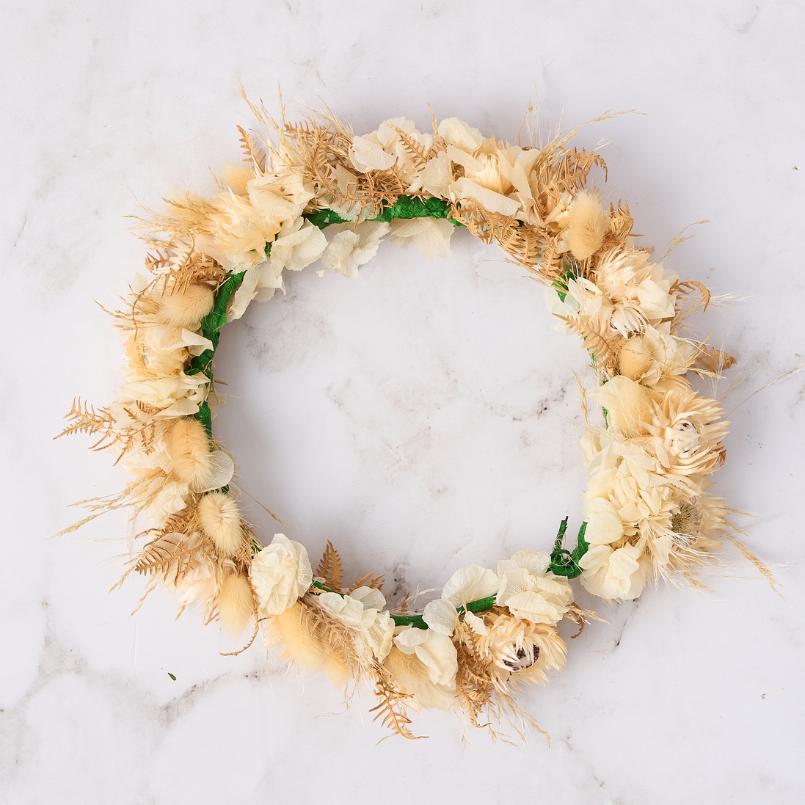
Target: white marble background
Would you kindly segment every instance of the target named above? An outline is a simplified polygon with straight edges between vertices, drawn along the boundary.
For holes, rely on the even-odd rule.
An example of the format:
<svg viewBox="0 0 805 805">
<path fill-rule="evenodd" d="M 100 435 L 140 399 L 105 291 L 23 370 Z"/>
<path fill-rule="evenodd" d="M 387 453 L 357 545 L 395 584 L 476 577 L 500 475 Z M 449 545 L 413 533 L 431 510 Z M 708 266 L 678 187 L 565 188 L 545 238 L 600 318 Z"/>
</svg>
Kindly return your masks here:
<svg viewBox="0 0 805 805">
<path fill-rule="evenodd" d="M 0 580 L 0 803 L 512 803 L 800 803 L 805 801 L 805 674 L 802 512 L 805 458 L 805 294 L 802 233 L 805 210 L 805 8 L 801 2 L 365 2 L 3 2 L 0 19 L 2 312 L 0 485 L 4 512 Z M 324 680 L 287 670 L 258 645 L 236 659 L 218 656 L 229 644 L 193 613 L 174 623 L 172 598 L 156 593 L 137 617 L 128 616 L 141 591 L 137 581 L 109 595 L 129 546 L 126 517 L 110 516 L 70 538 L 52 536 L 73 518 L 68 502 L 117 490 L 122 478 L 83 444 L 50 441 L 74 393 L 102 403 L 113 397 L 121 353 L 117 337 L 93 299 L 112 305 L 141 264 L 142 252 L 123 217 L 179 188 L 209 189 L 210 170 L 238 157 L 233 125 L 249 119 L 238 95 L 239 82 L 272 105 L 281 84 L 292 116 L 328 104 L 361 131 L 390 116 L 459 115 L 490 133 L 514 140 L 528 104 L 538 100 L 545 124 L 576 125 L 607 109 L 641 111 L 583 131 L 581 144 L 608 140 L 609 196 L 629 199 L 646 242 L 663 247 L 684 224 L 710 218 L 668 261 L 673 268 L 739 300 L 714 310 L 698 325 L 740 359 L 720 389 L 734 425 L 719 488 L 735 507 L 753 512 L 745 542 L 775 569 L 780 597 L 732 552 L 710 580 L 711 593 L 667 588 L 649 591 L 638 604 L 600 609 L 605 618 L 572 643 L 567 671 L 525 699 L 553 740 L 508 747 L 444 714 L 425 714 L 417 722 L 429 741 L 387 740 L 366 713 L 371 698 L 358 694 L 349 710 Z M 308 273 L 292 278 L 286 296 L 260 307 L 226 333 L 218 362 L 228 398 L 216 430 L 238 458 L 240 487 L 282 515 L 288 532 L 316 551 L 333 538 L 355 574 L 382 569 L 393 587 L 433 588 L 461 563 L 493 560 L 521 546 L 546 547 L 562 514 L 578 520 L 583 479 L 577 448 L 581 419 L 573 373 L 583 371 L 585 356 L 573 340 L 555 333 L 539 287 L 488 249 L 458 234 L 451 259 L 428 263 L 390 244 L 356 282 Z M 253 504 L 249 510 L 266 538 L 272 525 Z"/>
</svg>

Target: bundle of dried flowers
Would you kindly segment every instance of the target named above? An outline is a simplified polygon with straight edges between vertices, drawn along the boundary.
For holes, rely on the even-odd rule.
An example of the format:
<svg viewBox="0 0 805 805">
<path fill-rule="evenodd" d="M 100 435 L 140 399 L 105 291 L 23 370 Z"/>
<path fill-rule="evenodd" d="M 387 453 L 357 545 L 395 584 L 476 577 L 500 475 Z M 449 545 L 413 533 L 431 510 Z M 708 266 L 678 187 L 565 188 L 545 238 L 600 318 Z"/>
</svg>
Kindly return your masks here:
<svg viewBox="0 0 805 805">
<path fill-rule="evenodd" d="M 120 496 L 90 501 L 87 521 L 106 510 L 127 506 L 149 520 L 143 548 L 127 569 L 178 590 L 182 607 L 200 601 L 207 620 L 219 618 L 234 634 L 263 621 L 267 638 L 302 665 L 326 671 L 339 684 L 367 677 L 378 695 L 377 718 L 400 735 L 412 738 L 408 709 L 424 707 L 461 708 L 475 725 L 518 712 L 512 693 L 519 684 L 545 683 L 548 673 L 563 668 L 566 648 L 556 629 L 563 618 L 584 622 L 568 581 L 578 575 L 586 590 L 605 599 L 635 598 L 651 578 L 692 575 L 730 533 L 726 506 L 708 491 L 708 478 L 724 460 L 727 425 L 718 402 L 698 395 L 689 380 L 696 375 L 714 376 L 734 359 L 706 345 L 683 338 L 678 330 L 684 296 L 696 289 L 705 308 L 710 295 L 700 283 L 680 281 L 631 240 L 632 218 L 626 203 L 603 206 L 598 194 L 584 189 L 591 169 L 606 167 L 597 153 L 569 148 L 569 134 L 540 146 L 520 147 L 497 141 L 454 117 L 434 123 L 431 133 L 419 132 L 410 119 L 390 119 L 367 135 L 357 136 L 333 117 L 296 124 L 270 119 L 262 107 L 253 107 L 259 131 L 240 130 L 246 164 L 222 171 L 217 194 L 209 199 L 187 194 L 169 200 L 167 212 L 143 222 L 148 277 L 137 282 L 116 321 L 124 332 L 128 368 L 118 401 L 101 409 L 75 400 L 63 434 L 89 433 L 95 450 L 110 448 L 133 477 Z M 340 556 L 330 544 L 314 573 L 304 546 L 279 533 L 263 548 L 242 516 L 230 486 L 235 464 L 212 437 L 210 402 L 215 352 L 223 325 L 242 316 L 253 299 L 266 300 L 283 288 L 283 274 L 321 261 L 324 267 L 350 276 L 373 257 L 384 237 L 414 243 L 427 256 L 446 254 L 452 233 L 460 225 L 483 242 L 497 243 L 511 259 L 546 284 L 551 307 L 563 327 L 581 336 L 599 383 L 589 394 L 606 412 L 603 426 L 588 425 L 583 441 L 589 476 L 582 527 L 574 550 L 563 549 L 564 520 L 552 552 L 521 551 L 490 569 L 475 565 L 457 571 L 421 613 L 389 612 L 378 577 L 344 585 Z"/>
</svg>

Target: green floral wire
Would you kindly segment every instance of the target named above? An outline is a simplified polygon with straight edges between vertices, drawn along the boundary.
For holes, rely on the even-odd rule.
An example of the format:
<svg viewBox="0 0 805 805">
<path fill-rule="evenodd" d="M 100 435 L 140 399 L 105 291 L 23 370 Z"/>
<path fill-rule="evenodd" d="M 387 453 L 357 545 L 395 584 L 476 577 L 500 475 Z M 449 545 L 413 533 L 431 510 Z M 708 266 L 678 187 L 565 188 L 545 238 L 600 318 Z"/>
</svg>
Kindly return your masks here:
<svg viewBox="0 0 805 805">
<path fill-rule="evenodd" d="M 186 371 L 187 375 L 204 374 L 213 383 L 213 361 L 223 327 L 227 322 L 227 307 L 232 296 L 243 281 L 246 271 L 231 274 L 217 288 L 212 309 L 200 322 L 200 333 L 211 342 L 213 347 L 192 358 Z M 441 199 L 400 196 L 395 203 L 384 208 L 375 217 L 366 220 L 389 222 L 396 219 L 410 219 L 424 217 L 449 220 L 455 226 L 463 225 L 449 215 L 450 205 Z M 587 523 L 583 522 L 579 530 L 576 547 L 572 552 L 562 547 L 568 521 L 567 516 L 561 522 L 551 555 L 549 570 L 558 576 L 575 579 L 581 572 L 579 562 L 589 546 L 584 537 Z M 323 209 L 305 214 L 305 218 L 319 228 L 349 222 L 332 209 Z M 458 614 L 487 611 L 495 605 L 496 595 L 470 601 L 456 609 Z M 390 615 L 397 625 L 406 625 L 422 629 L 428 628 L 420 613 Z M 212 438 L 212 422 L 210 404 L 206 399 L 199 407 L 195 417 L 204 427 L 208 437 Z M 564 301 L 567 289 L 567 278 L 565 274 L 554 284 L 560 300 Z M 314 579 L 312 586 L 322 591 L 341 593 Z M 270 255 L 271 243 L 265 246 L 266 258 Z M 259 550 L 260 546 L 254 542 L 254 549 Z"/>
</svg>

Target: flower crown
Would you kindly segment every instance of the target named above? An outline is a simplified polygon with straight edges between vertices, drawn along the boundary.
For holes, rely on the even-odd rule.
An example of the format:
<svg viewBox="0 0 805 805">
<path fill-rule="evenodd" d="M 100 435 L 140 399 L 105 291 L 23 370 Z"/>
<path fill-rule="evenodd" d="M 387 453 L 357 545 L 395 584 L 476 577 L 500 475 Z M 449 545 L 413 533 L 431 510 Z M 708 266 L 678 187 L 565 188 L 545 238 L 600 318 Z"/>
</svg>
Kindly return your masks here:
<svg viewBox="0 0 805 805">
<path fill-rule="evenodd" d="M 218 193 L 208 198 L 187 193 L 169 200 L 166 212 L 142 222 L 148 274 L 133 286 L 125 309 L 114 315 L 126 338 L 127 370 L 118 401 L 100 409 L 76 399 L 63 434 L 86 433 L 96 438 L 92 448 L 113 450 L 133 479 L 118 496 L 88 501 L 89 515 L 72 529 L 109 510 L 127 506 L 147 520 L 143 546 L 126 570 L 150 578 L 146 593 L 160 583 L 178 591 L 182 609 L 195 601 L 237 635 L 253 622 L 252 643 L 260 627 L 293 660 L 325 671 L 339 684 L 367 677 L 375 684 L 377 718 L 400 735 L 411 737 L 409 708 L 461 708 L 475 725 L 517 711 L 512 691 L 521 683 L 542 683 L 565 663 L 566 646 L 556 627 L 565 618 L 583 626 L 585 613 L 574 604 L 571 578 L 602 599 L 634 599 L 651 579 L 677 576 L 691 580 L 725 538 L 734 539 L 724 502 L 709 492 L 710 475 L 724 462 L 727 427 L 719 402 L 700 395 L 690 383 L 695 376 L 715 377 L 734 360 L 716 348 L 679 334 L 687 298 L 707 308 L 710 293 L 697 281 L 681 281 L 632 241 L 632 216 L 625 202 L 604 207 L 598 194 L 584 189 L 591 169 L 606 167 L 599 154 L 569 147 L 574 131 L 540 146 L 519 147 L 490 138 L 455 117 L 440 121 L 426 134 L 405 118 L 390 119 L 362 137 L 332 118 L 295 124 L 273 119 L 253 105 L 257 131 L 239 130 L 246 163 L 220 172 Z M 585 395 L 602 410 L 602 423 L 587 423 L 582 442 L 588 477 L 582 525 L 573 547 L 564 547 L 566 519 L 548 550 L 521 550 L 492 569 L 474 565 L 457 570 L 421 612 L 410 612 L 408 595 L 388 609 L 380 578 L 369 575 L 347 585 L 338 553 L 329 543 L 315 571 L 303 546 L 280 533 L 264 548 L 242 516 L 231 484 L 235 464 L 213 436 L 214 357 L 224 325 L 242 317 L 253 300 L 268 300 L 283 287 L 283 274 L 314 264 L 351 277 L 376 254 L 383 239 L 415 244 L 428 258 L 444 255 L 456 229 L 502 248 L 511 260 L 545 285 L 549 307 L 562 328 L 581 337 L 598 384 Z"/>
</svg>

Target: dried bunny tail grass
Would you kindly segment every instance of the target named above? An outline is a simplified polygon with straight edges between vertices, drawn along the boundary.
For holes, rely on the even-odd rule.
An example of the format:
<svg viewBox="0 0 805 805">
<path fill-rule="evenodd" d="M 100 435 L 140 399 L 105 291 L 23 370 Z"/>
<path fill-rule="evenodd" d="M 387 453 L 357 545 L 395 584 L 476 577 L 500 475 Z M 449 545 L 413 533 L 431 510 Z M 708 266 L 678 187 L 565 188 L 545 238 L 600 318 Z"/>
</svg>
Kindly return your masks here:
<svg viewBox="0 0 805 805">
<path fill-rule="evenodd" d="M 598 196 L 592 192 L 582 191 L 577 193 L 569 209 L 565 223 L 565 238 L 571 253 L 577 260 L 586 260 L 601 248 L 610 227 L 610 216 L 602 205 Z"/>
<path fill-rule="evenodd" d="M 193 484 L 201 481 L 209 476 L 212 464 L 207 433 L 197 419 L 190 417 L 176 419 L 168 424 L 164 436 L 165 447 L 171 462 L 171 471 L 182 482 Z"/>
<path fill-rule="evenodd" d="M 216 598 L 216 605 L 220 619 L 225 629 L 233 636 L 237 636 L 241 634 L 252 617 L 256 617 L 256 602 L 254 593 L 247 577 L 236 573 L 231 573 L 225 577 Z"/>
<path fill-rule="evenodd" d="M 228 557 L 233 556 L 241 549 L 244 542 L 244 533 L 239 508 L 236 502 L 230 495 L 218 491 L 205 494 L 198 503 L 198 516 L 201 529 L 212 541 L 221 554 Z"/>
<path fill-rule="evenodd" d="M 434 683 L 429 678 L 427 669 L 414 654 L 406 654 L 399 650 L 396 646 L 392 646 L 391 651 L 385 659 L 383 665 L 390 675 L 396 688 L 412 697 L 410 704 L 413 709 L 433 709 L 450 710 L 456 706 L 455 692 L 451 689 Z"/>
<path fill-rule="evenodd" d="M 159 299 L 158 317 L 166 323 L 171 325 L 195 330 L 204 316 L 212 309 L 214 301 L 214 293 L 207 285 L 191 284 L 180 292 L 166 293 Z"/>
<path fill-rule="evenodd" d="M 267 642 L 272 645 L 281 645 L 283 657 L 297 663 L 308 670 L 324 672 L 336 686 L 344 686 L 352 679 L 356 679 L 361 668 L 349 628 L 329 616 L 312 600 L 302 599 L 281 614 L 273 617 L 269 620 L 266 631 Z"/>
</svg>

